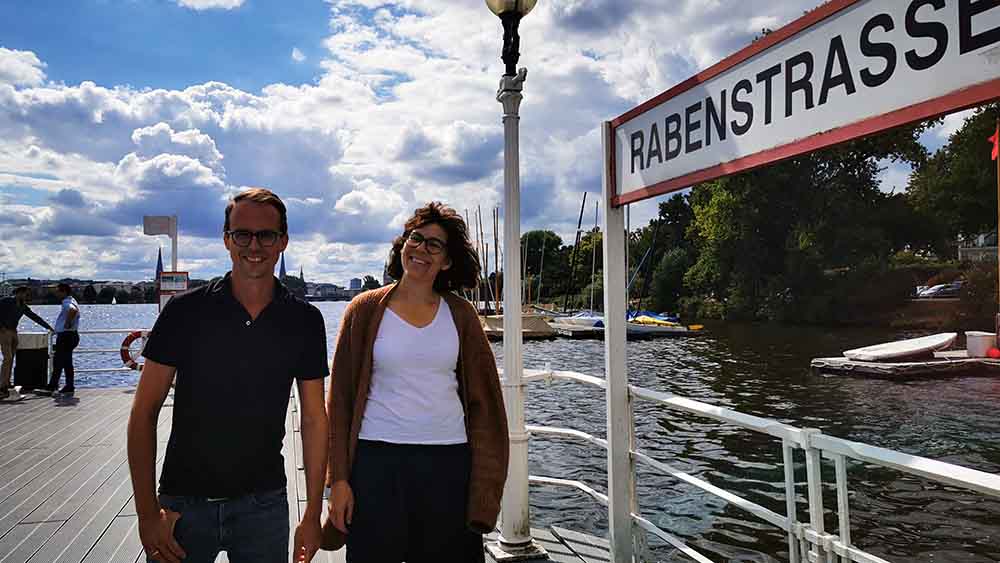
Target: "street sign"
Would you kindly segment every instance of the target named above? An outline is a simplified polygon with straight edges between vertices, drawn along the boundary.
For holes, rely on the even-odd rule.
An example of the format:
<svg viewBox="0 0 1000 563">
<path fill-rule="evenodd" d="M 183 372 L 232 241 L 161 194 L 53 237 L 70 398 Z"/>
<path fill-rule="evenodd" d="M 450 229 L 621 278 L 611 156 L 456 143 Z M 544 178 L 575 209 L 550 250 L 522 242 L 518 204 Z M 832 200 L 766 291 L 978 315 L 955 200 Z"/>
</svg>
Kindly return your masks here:
<svg viewBox="0 0 1000 563">
<path fill-rule="evenodd" d="M 620 206 L 896 127 L 1000 99 L 1000 0 L 833 0 L 697 75 L 613 120 L 608 162 L 613 205 Z"/>
</svg>

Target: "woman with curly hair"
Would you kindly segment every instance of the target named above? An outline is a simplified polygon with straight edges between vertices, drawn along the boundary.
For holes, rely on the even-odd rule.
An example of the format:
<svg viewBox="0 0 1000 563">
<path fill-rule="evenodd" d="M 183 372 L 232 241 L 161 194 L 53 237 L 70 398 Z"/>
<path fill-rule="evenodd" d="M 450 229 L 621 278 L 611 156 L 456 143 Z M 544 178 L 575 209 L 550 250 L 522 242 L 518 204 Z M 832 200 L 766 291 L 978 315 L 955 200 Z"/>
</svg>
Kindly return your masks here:
<svg viewBox="0 0 1000 563">
<path fill-rule="evenodd" d="M 507 471 L 508 439 L 505 411 L 494 357 L 474 307 L 455 292 L 476 287 L 480 273 L 479 259 L 471 244 L 465 222 L 457 212 L 437 201 L 416 210 L 392 245 L 387 273 L 398 282 L 357 296 L 346 309 L 338 338 L 327 405 L 331 423 L 329 481 L 331 488 L 327 534 L 346 533 L 348 563 L 459 561 L 471 563 L 484 561 L 482 535 L 495 527 Z M 326 546 L 337 546 L 328 536 Z"/>
</svg>

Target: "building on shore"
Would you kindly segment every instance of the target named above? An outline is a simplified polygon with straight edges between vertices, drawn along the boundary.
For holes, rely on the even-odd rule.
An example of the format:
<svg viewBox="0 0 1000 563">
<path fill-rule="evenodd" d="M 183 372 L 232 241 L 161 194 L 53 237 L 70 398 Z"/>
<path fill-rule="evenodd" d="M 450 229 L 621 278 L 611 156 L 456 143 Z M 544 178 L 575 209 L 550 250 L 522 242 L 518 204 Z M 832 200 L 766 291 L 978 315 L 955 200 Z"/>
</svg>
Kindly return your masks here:
<svg viewBox="0 0 1000 563">
<path fill-rule="evenodd" d="M 998 258 L 997 233 L 993 232 L 978 235 L 968 240 L 960 242 L 958 246 L 958 257 L 960 261 L 979 262 L 996 262 Z"/>
</svg>

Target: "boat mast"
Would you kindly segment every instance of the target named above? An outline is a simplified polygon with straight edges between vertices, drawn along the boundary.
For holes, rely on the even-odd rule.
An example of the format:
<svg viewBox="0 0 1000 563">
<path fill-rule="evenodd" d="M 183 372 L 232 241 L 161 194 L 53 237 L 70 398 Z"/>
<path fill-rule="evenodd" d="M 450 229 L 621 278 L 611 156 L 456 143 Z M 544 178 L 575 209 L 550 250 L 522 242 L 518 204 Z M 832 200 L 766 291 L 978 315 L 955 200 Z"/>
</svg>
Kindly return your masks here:
<svg viewBox="0 0 1000 563">
<path fill-rule="evenodd" d="M 495 244 L 494 249 L 494 260 L 495 264 L 494 275 L 494 282 L 495 286 L 493 294 L 495 302 L 495 311 L 500 315 L 500 280 L 499 271 L 500 250 L 498 228 L 497 222 L 498 220 L 498 208 L 494 206 L 493 213 L 493 220 L 494 240 Z"/>
<path fill-rule="evenodd" d="M 546 237 L 546 232 L 541 230 L 542 234 L 542 241 L 540 261 L 538 276 L 538 286 L 536 298 L 536 304 L 541 304 L 542 282 L 542 278 L 544 262 L 545 251 Z"/>
<path fill-rule="evenodd" d="M 587 192 L 584 192 L 576 233 L 574 246 L 571 257 L 569 284 L 564 297 L 563 311 L 568 311 L 568 301 L 570 292 L 574 289 L 577 250 L 580 242 L 581 234 L 582 221 L 585 207 Z"/>
<path fill-rule="evenodd" d="M 595 219 L 594 228 L 592 232 L 592 237 L 591 241 L 592 247 L 592 271 L 590 289 L 590 307 L 589 309 L 592 315 L 594 311 L 594 287 L 596 275 L 596 234 L 598 231 L 598 217 L 599 201 L 595 201 Z"/>
</svg>

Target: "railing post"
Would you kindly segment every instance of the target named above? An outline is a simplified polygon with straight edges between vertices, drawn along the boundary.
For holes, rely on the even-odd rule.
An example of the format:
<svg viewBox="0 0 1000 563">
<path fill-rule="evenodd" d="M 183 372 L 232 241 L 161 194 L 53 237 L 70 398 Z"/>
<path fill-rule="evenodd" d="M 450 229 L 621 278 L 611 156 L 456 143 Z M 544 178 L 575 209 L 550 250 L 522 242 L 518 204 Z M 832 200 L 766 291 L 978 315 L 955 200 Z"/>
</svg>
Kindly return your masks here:
<svg viewBox="0 0 1000 563">
<path fill-rule="evenodd" d="M 841 542 L 847 547 L 851 546 L 850 514 L 849 509 L 849 490 L 847 484 L 847 477 L 846 458 L 842 455 L 834 454 L 836 481 L 838 504 L 838 513 L 839 533 Z M 840 560 L 846 562 L 850 560 L 842 556 Z"/>
<path fill-rule="evenodd" d="M 47 331 L 47 359 L 45 379 L 46 385 L 47 385 L 54 369 L 53 346 L 52 338 L 54 334 L 52 331 Z"/>
<path fill-rule="evenodd" d="M 636 459 L 633 453 L 638 450 L 635 429 L 635 420 L 633 408 L 634 401 L 629 393 L 627 407 L 627 417 L 629 424 L 628 446 L 629 450 L 629 481 L 630 513 L 637 515 L 641 515 L 636 488 Z M 632 527 L 633 545 L 633 558 L 637 561 L 652 561 L 648 548 L 648 541 L 645 533 L 633 523 Z"/>
<path fill-rule="evenodd" d="M 783 465 L 785 481 L 786 511 L 789 524 L 788 540 L 790 563 L 800 563 L 800 543 L 796 536 L 797 512 L 794 466 L 794 452 L 792 444 L 786 439 L 782 439 L 782 443 Z"/>
<path fill-rule="evenodd" d="M 634 504 L 633 478 L 630 448 L 632 422 L 630 413 L 626 348 L 626 297 L 624 252 L 626 239 L 623 207 L 611 206 L 612 192 L 610 155 L 613 149 L 612 128 L 608 121 L 602 126 L 602 145 L 604 150 L 603 185 L 603 199 L 606 211 L 603 222 L 605 362 L 607 417 L 609 515 L 611 563 L 633 563 L 633 526 L 631 511 Z"/>
<path fill-rule="evenodd" d="M 809 503 L 810 526 L 821 538 L 826 535 L 824 520 L 824 508 L 822 492 L 821 457 L 821 451 L 812 446 L 812 437 L 820 433 L 819 429 L 804 429 L 802 433 L 806 460 L 808 497 Z M 830 557 L 821 543 L 815 543 L 810 550 L 809 558 L 812 563 L 818 563 L 822 561 L 828 561 Z"/>
</svg>

